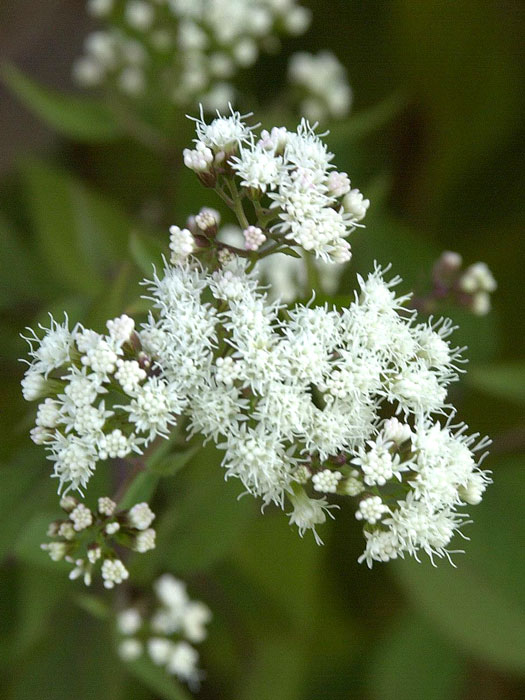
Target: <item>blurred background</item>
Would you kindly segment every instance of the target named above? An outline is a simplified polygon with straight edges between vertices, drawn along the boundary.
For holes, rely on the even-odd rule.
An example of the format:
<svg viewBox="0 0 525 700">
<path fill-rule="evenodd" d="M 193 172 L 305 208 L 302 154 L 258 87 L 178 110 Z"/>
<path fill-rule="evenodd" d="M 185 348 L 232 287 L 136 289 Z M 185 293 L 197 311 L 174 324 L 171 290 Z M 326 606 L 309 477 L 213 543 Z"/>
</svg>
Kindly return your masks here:
<svg viewBox="0 0 525 700">
<path fill-rule="evenodd" d="M 284 40 L 281 54 L 261 59 L 247 76 L 239 107 L 254 110 L 265 125 L 279 122 L 278 108 L 265 115 L 291 52 L 330 48 L 346 66 L 355 98 L 349 119 L 331 125 L 330 145 L 337 164 L 372 201 L 365 228 L 352 236 L 354 258 L 340 285 L 339 295 L 350 295 L 356 271 L 367 272 L 374 261 L 392 264 L 407 290 L 426 291 L 433 262 L 444 249 L 460 252 L 466 263 L 487 262 L 499 284 L 490 314 L 481 318 L 455 308 L 444 309 L 460 326 L 456 344 L 468 346 L 469 372 L 452 392 L 452 401 L 472 430 L 493 436 L 494 444 L 485 466 L 493 471 L 494 483 L 473 515 L 456 569 L 442 561 L 437 569 L 411 560 L 367 569 L 356 562 L 363 538 L 349 509 L 323 530 L 324 548 L 293 533 L 281 513 L 260 514 L 255 502 L 234 500 L 240 488 L 223 482 L 216 453 L 207 450 L 177 477 L 163 480 L 157 507 L 173 506 L 177 515 L 146 567 L 136 569 L 136 581 L 148 585 L 153 575 L 167 570 L 188 580 L 189 590 L 215 611 L 209 639 L 202 646 L 202 663 L 208 674 L 198 697 L 208 700 L 517 700 L 525 697 L 525 314 L 521 305 L 525 251 L 523 231 L 523 4 L 510 0 L 309 0 L 314 22 L 303 37 Z M 174 699 L 173 690 L 139 678 L 117 658 L 108 624 L 98 619 L 79 582 L 72 583 L 39 549 L 48 522 L 57 516 L 55 486 L 42 450 L 29 443 L 31 415 L 19 392 L 25 346 L 17 334 L 51 312 L 97 326 L 123 311 L 141 313 L 137 283 L 167 241 L 166 224 L 182 222 L 200 206 L 215 203 L 180 164 L 180 150 L 191 140 L 191 127 L 181 117 L 173 131 L 173 149 L 164 157 L 107 126 L 94 136 L 85 115 L 70 114 L 62 135 L 50 126 L 62 117 L 18 85 L 5 73 L 0 92 L 0 323 L 4 359 L 0 368 L 2 423 L 0 491 L 1 614 L 0 661 L 4 697 L 9 700 Z M 72 64 L 93 24 L 80 0 L 3 0 L 0 6 L 0 56 L 33 80 L 65 94 L 76 90 L 70 78 Z"/>
</svg>

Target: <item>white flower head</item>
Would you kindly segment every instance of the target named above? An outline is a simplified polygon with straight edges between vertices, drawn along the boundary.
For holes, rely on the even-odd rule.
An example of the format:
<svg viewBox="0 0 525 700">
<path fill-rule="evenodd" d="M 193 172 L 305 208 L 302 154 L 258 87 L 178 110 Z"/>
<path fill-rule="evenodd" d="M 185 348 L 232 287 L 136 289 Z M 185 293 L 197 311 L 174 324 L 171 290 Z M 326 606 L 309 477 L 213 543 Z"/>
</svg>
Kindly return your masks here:
<svg viewBox="0 0 525 700">
<path fill-rule="evenodd" d="M 198 653 L 191 645 L 184 641 L 174 644 L 169 656 L 167 664 L 167 672 L 173 674 L 183 681 L 191 681 L 199 677 L 197 666 L 199 657 Z"/>
<path fill-rule="evenodd" d="M 195 119 L 197 136 L 199 141 L 214 152 L 231 152 L 237 149 L 240 144 L 249 136 L 250 129 L 243 120 L 252 115 L 248 114 L 243 116 L 238 112 L 231 110 L 230 116 L 221 116 L 220 114 L 207 125 L 202 114 L 200 119 Z"/>
<path fill-rule="evenodd" d="M 303 489 L 289 496 L 294 509 L 290 514 L 290 524 L 298 527 L 301 538 L 307 530 L 312 530 L 317 543 L 322 545 L 322 541 L 316 531 L 316 526 L 326 522 L 326 514 L 330 515 L 330 508 L 334 508 L 334 506 L 329 506 L 325 498 L 310 498 Z"/>
<path fill-rule="evenodd" d="M 352 221 L 358 222 L 362 221 L 365 217 L 370 204 L 370 200 L 364 198 L 363 194 L 357 189 L 351 189 L 345 196 L 343 200 L 343 206 L 346 213 L 348 214 Z"/>
<path fill-rule="evenodd" d="M 365 521 L 371 524 L 374 524 L 380 520 L 385 513 L 389 512 L 389 508 L 384 504 L 379 496 L 370 496 L 372 497 L 365 498 L 360 501 L 358 509 L 355 515 L 356 519 Z"/>
<path fill-rule="evenodd" d="M 134 550 L 140 553 L 144 553 L 149 551 L 155 548 L 156 544 L 156 533 L 153 528 L 149 528 L 138 533 L 134 540 L 132 547 Z"/>
<path fill-rule="evenodd" d="M 68 326 L 68 319 L 66 315 L 63 324 L 59 324 L 50 314 L 50 327 L 47 328 L 39 324 L 39 328 L 45 333 L 41 339 L 31 328 L 26 329 L 31 332 L 31 336 L 23 338 L 30 344 L 30 354 L 33 359 L 31 366 L 33 370 L 42 374 L 47 377 L 51 371 L 62 366 L 69 361 L 75 333 L 75 329 L 71 332 Z M 30 375 L 36 386 L 36 374 Z M 26 386 L 29 386 L 29 380 L 26 380 Z"/>
<path fill-rule="evenodd" d="M 134 331 L 135 325 L 134 320 L 125 314 L 117 318 L 107 321 L 107 326 L 110 336 L 116 343 L 119 346 L 130 340 L 131 336 Z"/>
<path fill-rule="evenodd" d="M 23 396 L 26 401 L 35 401 L 45 396 L 48 387 L 48 383 L 44 375 L 31 367 L 26 372 L 21 383 Z"/>
<path fill-rule="evenodd" d="M 92 443 L 74 435 L 65 436 L 58 432 L 53 442 L 49 444 L 50 454 L 48 458 L 54 462 L 54 470 L 53 477 L 59 478 L 59 493 L 66 483 L 68 485 L 64 494 L 72 488 L 81 491 L 87 484 L 94 470 L 96 461 L 96 452 Z"/>
<path fill-rule="evenodd" d="M 129 572 L 121 561 L 117 559 L 105 559 L 102 565 L 101 572 L 104 583 L 104 587 L 110 589 L 116 585 L 121 583 L 129 577 Z"/>
<path fill-rule="evenodd" d="M 322 493 L 335 493 L 337 490 L 339 482 L 342 478 L 341 472 L 326 469 L 313 475 L 312 482 L 315 490 Z"/>
<path fill-rule="evenodd" d="M 108 497 L 100 497 L 98 500 L 98 511 L 101 515 L 108 516 L 108 517 L 113 515 L 116 509 L 117 505 L 113 500 Z"/>
<path fill-rule="evenodd" d="M 78 532 L 83 530 L 91 526 L 93 522 L 93 516 L 89 508 L 88 508 L 83 504 L 79 503 L 70 514 L 69 517 L 73 523 L 74 530 Z"/>
<path fill-rule="evenodd" d="M 132 638 L 128 638 L 123 640 L 119 643 L 118 650 L 119 655 L 123 661 L 127 662 L 131 662 L 135 660 L 141 656 L 143 649 L 143 645 L 139 640 Z"/>
<path fill-rule="evenodd" d="M 143 502 L 144 503 L 139 503 L 133 506 L 128 513 L 127 518 L 130 526 L 139 530 L 146 530 L 151 525 L 156 515 L 152 512 L 147 503 Z"/>
</svg>

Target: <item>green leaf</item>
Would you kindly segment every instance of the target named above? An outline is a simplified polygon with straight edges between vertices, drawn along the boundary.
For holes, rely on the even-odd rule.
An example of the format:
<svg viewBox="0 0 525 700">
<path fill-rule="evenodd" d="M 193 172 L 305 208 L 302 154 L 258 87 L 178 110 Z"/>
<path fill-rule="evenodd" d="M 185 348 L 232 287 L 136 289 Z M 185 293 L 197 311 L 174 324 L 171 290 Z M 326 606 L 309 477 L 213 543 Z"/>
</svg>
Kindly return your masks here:
<svg viewBox="0 0 525 700">
<path fill-rule="evenodd" d="M 156 461 L 151 465 L 151 469 L 162 476 L 172 476 L 182 469 L 185 465 L 189 463 L 196 454 L 202 449 L 202 445 L 195 445 L 185 450 L 170 454 Z"/>
<path fill-rule="evenodd" d="M 463 668 L 462 661 L 455 650 L 441 638 L 420 618 L 411 613 L 397 622 L 375 650 L 373 663 L 370 672 L 369 686 L 373 700 L 422 700 L 460 700 L 463 678 Z"/>
<path fill-rule="evenodd" d="M 64 289 L 91 295 L 103 292 L 105 278 L 112 277 L 127 252 L 127 237 L 132 224 L 119 206 L 87 188 L 83 183 L 64 172 L 37 161 L 32 160 L 25 164 L 24 173 L 26 179 L 29 210 L 33 223 L 38 246 L 42 259 L 46 262 L 50 272 Z"/>
<path fill-rule="evenodd" d="M 116 274 L 109 287 L 105 289 L 91 305 L 84 322 L 88 327 L 98 330 L 106 331 L 106 320 L 128 312 L 133 308 L 140 293 L 139 281 L 134 267 L 130 261 L 125 261 Z"/>
<path fill-rule="evenodd" d="M 161 475 L 149 469 L 146 469 L 137 475 L 126 492 L 118 507 L 122 509 L 126 509 L 131 507 L 135 504 L 141 502 L 148 502 L 152 497 L 160 479 Z"/>
<path fill-rule="evenodd" d="M 511 401 L 521 404 L 525 404 L 525 363 L 521 362 L 470 368 L 467 375 L 467 382 L 474 388 L 500 399 Z"/>
<path fill-rule="evenodd" d="M 285 247 L 287 248 L 282 248 L 279 252 L 290 257 L 301 259 L 303 256 L 295 249 L 291 247 Z"/>
<path fill-rule="evenodd" d="M 319 648 L 332 644 L 329 605 L 324 605 L 327 591 L 320 590 L 324 569 L 322 565 L 323 548 L 316 544 L 313 537 L 300 538 L 290 527 L 283 513 L 272 511 L 253 520 L 233 555 L 235 563 L 246 577 L 246 590 L 252 593 L 251 604 L 257 607 L 260 600 L 264 601 L 259 614 L 261 618 L 254 642 L 254 662 L 238 683 L 234 696 L 240 700 L 269 700 L 274 697 L 283 700 L 298 700 L 303 697 L 311 655 L 317 663 Z M 278 627 L 268 628 L 266 618 L 276 614 Z M 316 619 L 320 609 L 328 613 L 322 620 Z M 352 646 L 354 640 L 348 639 L 348 649 Z M 339 629 L 335 629 L 334 636 L 338 637 Z"/>
<path fill-rule="evenodd" d="M 246 523 L 254 511 L 255 503 L 251 497 L 238 498 L 242 486 L 237 480 L 224 481 L 224 472 L 220 464 L 222 453 L 212 446 L 200 450 L 190 461 L 183 473 L 177 475 L 177 488 L 171 491 L 176 494 L 164 516 L 158 523 L 156 549 L 151 553 L 150 562 L 154 557 L 160 568 L 170 567 L 182 575 L 206 570 L 226 556 L 243 536 Z M 136 560 L 137 568 L 141 564 Z"/>
<path fill-rule="evenodd" d="M 129 242 L 129 250 L 133 259 L 140 269 L 147 275 L 151 275 L 154 266 L 162 268 L 163 266 L 162 255 L 167 253 L 167 247 L 159 239 L 154 236 L 138 232 L 137 230 L 133 230 L 130 235 Z"/>
<path fill-rule="evenodd" d="M 403 283 L 399 288 L 403 293 L 412 289 L 420 290 L 429 278 L 433 263 L 439 254 L 439 249 L 419 235 L 420 234 L 405 223 L 393 217 L 381 209 L 377 210 L 372 203 L 365 221 L 366 229 L 355 231 L 351 238 L 354 256 L 353 264 L 344 275 L 345 280 L 349 278 L 350 286 L 355 287 L 356 266 L 365 275 L 372 271 L 376 260 L 382 266 L 392 265 L 392 271 L 387 274 L 387 279 L 398 274 L 403 278 Z M 347 289 L 340 287 L 340 291 L 346 293 Z"/>
<path fill-rule="evenodd" d="M 55 571 L 57 570 L 57 562 L 52 561 L 48 554 L 40 548 L 40 544 L 45 542 L 49 539 L 46 534 L 49 524 L 56 519 L 64 515 L 58 509 L 52 510 L 43 510 L 41 505 L 40 509 L 36 512 L 27 520 L 23 529 L 20 533 L 13 550 L 18 559 L 26 563 Z M 63 564 L 58 564 L 58 568 L 62 568 Z"/>
<path fill-rule="evenodd" d="M 122 136 L 122 132 L 112 113 L 103 102 L 95 99 L 65 94 L 40 85 L 26 76 L 14 66 L 9 64 L 3 64 L 0 75 L 3 81 L 19 98 L 26 106 L 49 125 L 63 135 L 78 141 L 91 142 L 97 142 L 114 140 Z"/>
<path fill-rule="evenodd" d="M 483 503 L 472 511 L 474 525 L 467 528 L 471 541 L 464 544 L 465 555 L 455 555 L 456 569 L 440 559 L 436 569 L 428 563 L 419 564 L 413 560 L 396 562 L 393 568 L 410 601 L 436 628 L 468 653 L 507 671 L 525 674 L 525 594 L 521 583 L 525 577 L 525 559 L 523 555 L 523 543 L 525 539 L 525 520 L 522 515 L 525 496 L 524 460 L 513 459 L 494 467 L 494 484 L 489 486 Z"/>
<path fill-rule="evenodd" d="M 162 668 L 153 664 L 147 657 L 143 656 L 138 659 L 125 665 L 128 671 L 139 680 L 154 693 L 164 700 L 191 700 L 191 696 Z"/>
</svg>

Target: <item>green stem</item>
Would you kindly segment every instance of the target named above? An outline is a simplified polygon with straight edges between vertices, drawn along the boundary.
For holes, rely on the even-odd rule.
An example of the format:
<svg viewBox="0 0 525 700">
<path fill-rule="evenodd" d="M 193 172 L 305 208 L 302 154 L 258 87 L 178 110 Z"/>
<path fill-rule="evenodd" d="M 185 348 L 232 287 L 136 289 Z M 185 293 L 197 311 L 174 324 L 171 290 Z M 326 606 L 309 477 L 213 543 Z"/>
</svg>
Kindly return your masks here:
<svg viewBox="0 0 525 700">
<path fill-rule="evenodd" d="M 243 230 L 247 228 L 250 224 L 244 210 L 241 196 L 233 179 L 228 180 L 228 184 L 232 197 L 232 209 L 236 215 L 240 225 Z"/>
<path fill-rule="evenodd" d="M 234 203 L 232 199 L 226 194 L 222 188 L 217 185 L 216 184 L 215 190 L 222 200 L 226 203 L 229 208 L 233 209 L 234 205 Z"/>
<path fill-rule="evenodd" d="M 270 221 L 276 218 L 276 211 L 274 210 L 271 211 L 267 209 L 263 208 L 258 200 L 254 200 L 253 204 L 257 219 L 258 226 L 263 229 L 266 229 Z"/>
<path fill-rule="evenodd" d="M 308 285 L 312 291 L 316 290 L 318 291 L 322 291 L 322 288 L 320 280 L 319 272 L 314 259 L 310 254 L 306 254 L 304 260 L 306 268 Z"/>
</svg>

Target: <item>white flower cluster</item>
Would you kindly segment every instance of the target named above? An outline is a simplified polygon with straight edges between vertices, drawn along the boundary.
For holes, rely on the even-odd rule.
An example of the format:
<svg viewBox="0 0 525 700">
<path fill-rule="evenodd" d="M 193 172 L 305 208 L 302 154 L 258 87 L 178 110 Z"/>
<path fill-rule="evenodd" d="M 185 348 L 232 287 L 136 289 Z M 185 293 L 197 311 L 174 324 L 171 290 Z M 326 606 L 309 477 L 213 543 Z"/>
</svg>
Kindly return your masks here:
<svg viewBox="0 0 525 700">
<path fill-rule="evenodd" d="M 90 34 L 85 41 L 84 54 L 74 65 L 74 75 L 78 82 L 87 86 L 96 86 L 109 81 L 125 94 L 135 97 L 144 94 L 148 89 L 167 92 L 170 99 L 177 104 L 202 103 L 206 109 L 224 109 L 233 98 L 234 90 L 231 81 L 239 70 L 255 63 L 261 50 L 279 47 L 278 36 L 282 34 L 302 34 L 310 23 L 310 12 L 293 0 L 166 0 L 89 0 L 88 11 L 108 24 L 107 28 Z"/>
<path fill-rule="evenodd" d="M 430 303 L 449 297 L 456 303 L 467 308 L 477 315 L 485 315 L 491 310 L 491 295 L 497 288 L 497 283 L 486 263 L 479 261 L 462 270 L 463 260 L 460 254 L 450 251 L 444 251 L 433 267 L 433 282 L 434 288 L 429 298 Z"/>
<path fill-rule="evenodd" d="M 32 437 L 47 448 L 62 489 L 85 487 L 97 460 L 125 456 L 140 450 L 157 436 L 167 437 L 181 414 L 189 436 L 198 433 L 224 451 L 223 465 L 226 477 L 239 478 L 249 493 L 284 509 L 291 502 L 290 522 L 303 532 L 316 529 L 338 507 L 333 498 L 356 498 L 356 518 L 362 523 L 367 546 L 361 559 L 369 564 L 423 551 L 430 556 L 447 557 L 450 539 L 468 518 L 458 507 L 479 502 L 489 478 L 473 455 L 489 443 L 465 434 L 466 426 L 452 426 L 453 408 L 447 402 L 448 384 L 457 379 L 460 350 L 452 348 L 447 340 L 453 329 L 449 320 L 420 322 L 393 289 L 401 279 L 386 281 L 379 267 L 365 279 L 358 276 L 359 289 L 351 303 L 340 310 L 310 304 L 283 306 L 270 298 L 257 279 L 257 262 L 272 253 L 289 252 L 292 245 L 324 262 L 342 262 L 351 256 L 346 238 L 370 204 L 331 163 L 333 156 L 304 119 L 295 132 L 276 127 L 257 136 L 239 113 L 196 123 L 196 148 L 184 151 L 184 160 L 206 186 L 213 187 L 238 217 L 244 249 L 218 240 L 220 217 L 217 211 L 205 207 L 182 228 L 170 228 L 171 263 L 147 282 L 152 312 L 138 331 L 127 315 L 107 322 L 107 335 L 53 321 L 41 339 L 33 334 L 23 393 L 28 400 L 41 400 Z M 140 503 L 124 517 L 104 524 L 104 534 L 114 536 L 124 526 L 135 530 L 133 549 L 146 551 L 154 545 L 150 508 Z M 77 507 L 59 535 L 65 539 L 48 547 L 52 557 L 65 557 L 69 540 L 95 526 L 89 509 Z M 124 579 L 127 573 L 116 557 L 107 556 L 101 571 L 108 587 Z M 495 286 L 488 270 L 479 264 L 469 269 L 470 290 Z M 457 290 L 458 270 L 449 277 Z M 104 502 L 100 514 L 112 506 Z"/>
<path fill-rule="evenodd" d="M 378 436 L 367 444 L 352 461 L 360 469 L 363 488 L 356 518 L 368 522 L 365 528 L 366 548 L 360 559 L 371 566 L 373 561 L 387 561 L 407 553 L 417 559 L 419 551 L 423 551 L 433 560 L 434 556 L 451 558 L 447 549 L 455 531 L 468 521 L 468 515 L 456 510 L 458 506 L 478 504 L 490 479 L 487 472 L 480 470 L 473 453 L 489 445 L 489 441 L 476 435 L 465 436 L 466 425 L 451 427 L 448 420 L 444 426 L 420 415 L 413 427 L 394 418 L 384 421 Z"/>
<path fill-rule="evenodd" d="M 299 111 L 312 121 L 324 121 L 328 119 L 340 119 L 345 117 L 350 110 L 352 99 L 352 93 L 344 66 L 340 63 L 333 53 L 329 51 L 322 51 L 316 55 L 305 52 L 298 52 L 291 57 L 288 69 L 288 77 L 290 82 L 300 94 L 300 100 Z"/>
<path fill-rule="evenodd" d="M 30 401 L 40 400 L 31 437 L 35 443 L 44 445 L 54 463 L 54 477 L 59 478 L 59 491 L 66 493 L 72 488 L 81 491 L 86 485 L 99 459 L 122 458 L 138 452 L 158 435 L 167 435 L 183 405 L 173 386 L 150 373 L 146 356 L 139 351 L 140 339 L 134 330 L 134 321 L 125 315 L 107 322 L 108 335 L 101 335 L 78 324 L 69 331 L 67 319 L 60 325 L 52 319 L 49 328 L 40 327 L 44 334 L 42 338 L 32 331 L 26 339 L 29 343 L 31 360 L 22 383 L 24 397 Z"/>
<path fill-rule="evenodd" d="M 95 571 L 99 566 L 105 589 L 110 589 L 128 578 L 129 574 L 123 562 L 119 559 L 115 550 L 115 544 L 143 554 L 155 547 L 156 532 L 150 526 L 155 516 L 146 503 L 138 503 L 129 510 L 117 511 L 117 504 L 107 496 L 99 498 L 96 512 L 91 511 L 88 507 L 71 496 L 63 496 L 60 502 L 62 509 L 67 513 L 68 518 L 51 522 L 47 533 L 54 541 L 40 545 L 42 550 L 47 551 L 53 561 L 65 560 L 74 566 L 68 577 L 72 580 L 82 576 L 86 586 L 91 584 Z"/>
<path fill-rule="evenodd" d="M 227 476 L 239 478 L 249 492 L 284 508 L 286 497 L 292 502 L 291 521 L 303 532 L 323 522 L 330 508 L 324 494 L 359 496 L 358 519 L 363 520 L 367 546 L 364 558 L 369 562 L 423 550 L 442 557 L 454 532 L 466 518 L 453 510 L 466 502 L 475 503 L 489 477 L 477 468 L 470 448 L 475 440 L 432 419 L 431 415 L 451 413 L 446 401 L 447 385 L 457 377 L 458 350 L 452 350 L 446 339 L 452 329 L 450 323 L 417 323 L 414 314 L 402 308 L 408 297 L 396 297 L 392 287 L 400 281 L 385 282 L 379 268 L 365 280 L 359 277 L 360 293 L 348 307 L 338 312 L 325 307 L 295 306 L 281 315 L 279 305 L 270 303 L 240 258 L 209 274 L 193 262 L 166 268 L 164 278 L 155 277 L 150 287 L 159 318 L 145 325 L 140 336 L 158 339 L 155 361 L 165 382 L 177 382 L 177 391 L 189 397 L 186 410 L 192 432 L 200 432 L 226 452 L 223 461 Z M 403 518 L 417 518 L 420 529 L 415 535 Z M 403 418 L 380 422 L 386 410 Z M 309 487 L 315 498 L 309 497 L 304 488 Z"/>
<path fill-rule="evenodd" d="M 241 186 L 240 200 L 234 202 L 238 207 L 244 197 L 257 203 L 258 211 L 264 214 L 265 226 L 259 220 L 253 223 L 258 230 L 255 240 L 252 228 L 246 239 L 246 250 L 252 250 L 264 242 L 262 236 L 269 240 L 269 246 L 298 246 L 327 262 L 342 263 L 351 259 L 350 245 L 346 239 L 366 214 L 369 203 L 357 189 L 351 189 L 350 180 L 346 173 L 336 171 L 332 165 L 333 155 L 311 125 L 304 118 L 294 132 L 282 127 L 275 127 L 270 131 L 263 130 L 257 138 L 253 127 L 248 127 L 240 113 L 232 111 L 230 117 L 219 116 L 208 125 L 203 118 L 196 120 L 197 137 L 194 149 L 185 149 L 184 156 L 185 165 L 194 171 L 207 186 L 216 186 L 220 192 L 224 185 L 235 191 Z"/>
<path fill-rule="evenodd" d="M 122 610 L 117 617 L 117 628 L 122 638 L 119 644 L 119 653 L 124 660 L 133 661 L 141 655 L 145 648 L 152 661 L 191 686 L 196 688 L 203 674 L 198 668 L 199 655 L 193 644 L 201 643 L 207 636 L 206 626 L 211 619 L 211 612 L 203 602 L 191 600 L 187 593 L 185 584 L 169 574 L 164 574 L 156 581 L 154 588 L 158 601 L 158 605 L 151 615 L 146 615 L 137 607 L 132 607 Z"/>
</svg>

